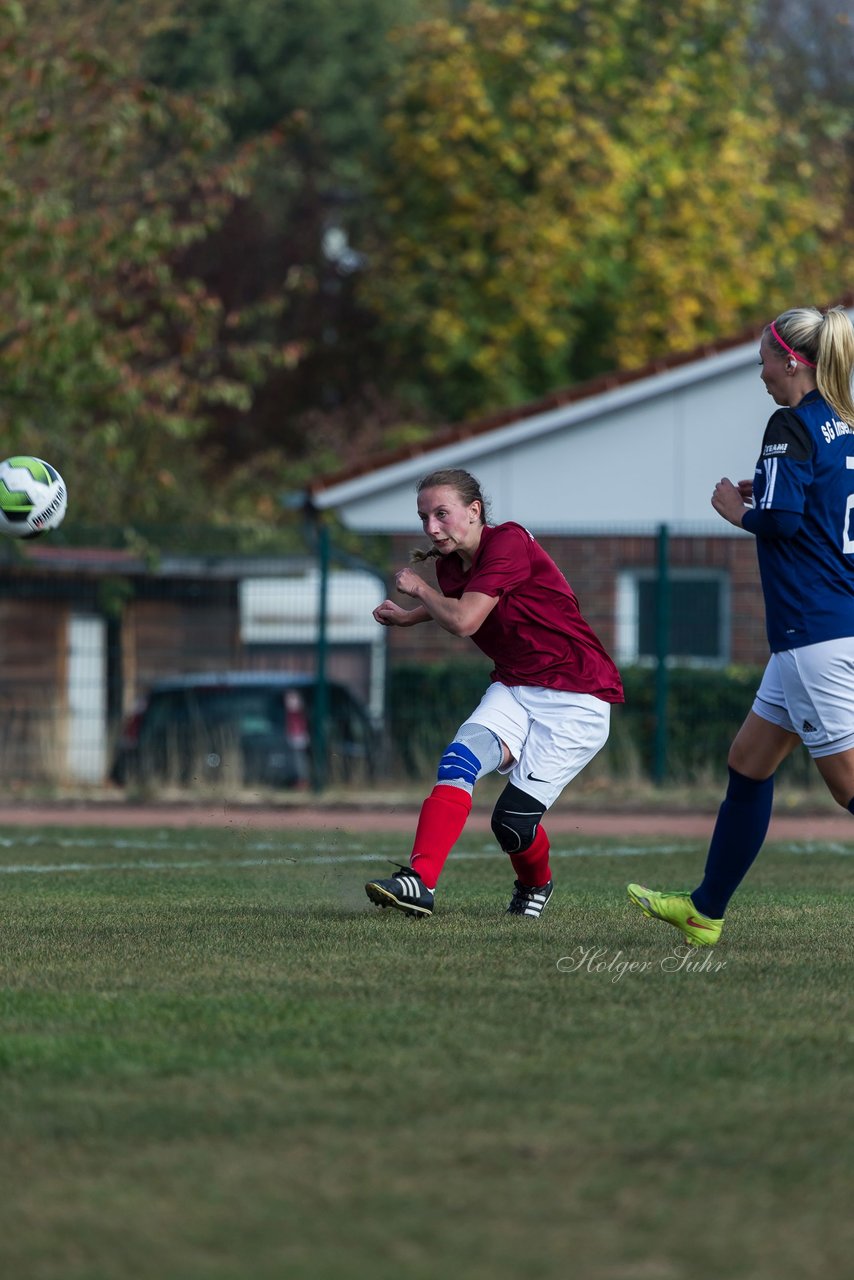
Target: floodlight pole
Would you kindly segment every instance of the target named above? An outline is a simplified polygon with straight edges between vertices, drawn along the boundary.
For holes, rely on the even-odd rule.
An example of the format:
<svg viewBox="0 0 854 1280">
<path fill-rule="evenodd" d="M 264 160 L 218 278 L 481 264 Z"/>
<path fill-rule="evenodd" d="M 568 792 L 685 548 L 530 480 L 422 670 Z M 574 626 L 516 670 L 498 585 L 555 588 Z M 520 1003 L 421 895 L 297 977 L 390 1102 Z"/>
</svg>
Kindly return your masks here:
<svg viewBox="0 0 854 1280">
<path fill-rule="evenodd" d="M 317 532 L 318 566 L 319 570 L 317 635 L 316 644 L 316 685 L 313 721 L 313 734 L 315 749 L 314 789 L 319 792 L 325 789 L 327 778 L 328 687 L 327 679 L 329 552 L 329 531 L 324 522 L 318 521 Z"/>
<path fill-rule="evenodd" d="M 657 556 L 656 624 L 655 724 L 653 759 L 653 778 L 656 785 L 663 785 L 667 766 L 668 704 L 668 669 L 670 622 L 669 545 L 669 531 L 667 525 L 663 524 L 658 529 Z"/>
<path fill-rule="evenodd" d="M 325 790 L 328 774 L 327 750 L 328 746 L 328 720 L 329 700 L 327 667 L 328 645 L 328 606 L 330 551 L 330 536 L 321 514 L 308 491 L 290 491 L 282 495 L 282 504 L 286 510 L 301 513 L 303 522 L 303 536 L 316 555 L 319 575 L 315 645 L 315 692 L 312 706 L 311 727 L 312 789 L 318 792 Z"/>
<path fill-rule="evenodd" d="M 315 745 L 313 786 L 316 791 L 323 791 L 328 778 L 329 694 L 327 666 L 328 650 L 328 597 L 332 561 L 356 571 L 369 574 L 375 578 L 385 594 L 387 587 L 386 576 L 374 565 L 336 546 L 310 491 L 286 491 L 281 498 L 284 509 L 302 514 L 304 540 L 317 555 L 319 575 L 316 641 L 315 645 L 317 686 L 312 719 L 312 738 Z M 374 698 L 375 681 L 374 660 L 372 656 L 371 676 L 370 711 L 375 731 L 381 732 L 385 700 L 385 654 L 383 650 L 378 680 L 380 697 Z"/>
</svg>

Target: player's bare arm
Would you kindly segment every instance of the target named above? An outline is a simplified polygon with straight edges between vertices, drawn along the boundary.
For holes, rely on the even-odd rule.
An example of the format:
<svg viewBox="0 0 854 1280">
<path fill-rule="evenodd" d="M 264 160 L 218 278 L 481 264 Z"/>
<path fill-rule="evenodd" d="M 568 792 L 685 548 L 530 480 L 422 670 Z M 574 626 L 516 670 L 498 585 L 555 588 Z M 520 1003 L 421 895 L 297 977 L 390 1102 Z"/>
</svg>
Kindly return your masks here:
<svg viewBox="0 0 854 1280">
<path fill-rule="evenodd" d="M 742 527 L 742 520 L 745 512 L 749 509 L 746 505 L 741 489 L 742 482 L 736 487 L 729 478 L 724 477 L 716 484 L 711 500 L 712 506 L 723 518 L 737 527 Z"/>
<path fill-rule="evenodd" d="M 410 569 L 406 568 L 395 574 L 395 584 L 398 591 L 415 599 L 439 625 L 452 634 L 465 638 L 474 634 L 497 604 L 499 597 L 493 597 L 477 592 L 465 592 L 460 599 L 445 596 L 430 586 Z"/>
<path fill-rule="evenodd" d="M 432 617 L 424 607 L 418 606 L 413 609 L 405 609 L 391 599 L 387 599 L 373 610 L 373 617 L 380 624 L 386 626 L 408 627 L 424 622 L 432 621 Z"/>
</svg>

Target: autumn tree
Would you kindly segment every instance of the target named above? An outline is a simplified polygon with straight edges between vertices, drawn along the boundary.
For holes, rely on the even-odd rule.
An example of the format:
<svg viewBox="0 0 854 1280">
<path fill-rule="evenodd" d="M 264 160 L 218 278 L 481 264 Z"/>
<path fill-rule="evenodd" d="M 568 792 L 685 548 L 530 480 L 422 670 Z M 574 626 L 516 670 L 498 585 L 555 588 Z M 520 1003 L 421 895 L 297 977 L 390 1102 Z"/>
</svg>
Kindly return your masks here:
<svg viewBox="0 0 854 1280">
<path fill-rule="evenodd" d="M 387 37 L 392 27 L 438 6 L 427 0 L 269 0 L 183 0 L 180 21 L 149 43 L 144 61 L 157 82 L 181 92 L 213 91 L 227 95 L 222 111 L 238 143 L 275 133 L 276 140 L 255 178 L 251 199 L 239 203 L 218 232 L 194 248 L 189 258 L 195 272 L 234 306 L 245 307 L 274 281 L 285 302 L 272 328 L 287 358 L 260 387 L 250 416 L 242 418 L 226 407 L 217 413 L 211 436 L 235 468 L 275 475 L 277 469 L 293 486 L 323 468 L 361 457 L 397 426 L 405 413 L 385 379 L 385 360 L 372 315 L 360 302 L 355 285 L 370 265 L 358 248 L 374 220 L 372 176 L 380 146 L 386 98 L 401 52 Z"/>
<path fill-rule="evenodd" d="M 0 0 L 0 420 L 5 452 L 31 452 L 55 462 L 68 482 L 72 520 L 106 523 L 216 517 L 202 441 L 209 416 L 222 403 L 248 410 L 255 385 L 282 353 L 246 328 L 247 316 L 226 306 L 214 290 L 180 269 L 189 250 L 214 232 L 250 187 L 253 153 L 236 154 L 221 115 L 204 100 L 157 87 L 140 74 L 140 55 L 147 39 L 172 17 L 169 0 L 62 0 Z"/>
<path fill-rule="evenodd" d="M 853 237 L 844 215 L 846 177 L 841 149 L 813 156 L 804 135 L 775 109 L 767 79 L 749 58 L 752 7 L 737 0 L 684 0 L 678 7 L 636 0 L 472 0 L 401 33 L 404 64 L 385 122 L 388 149 L 378 185 L 384 212 L 370 247 L 364 297 L 384 320 L 384 337 L 399 380 L 449 417 L 484 411 L 608 369 L 625 368 L 729 334 L 793 302 L 832 300 L 840 291 Z"/>
</svg>

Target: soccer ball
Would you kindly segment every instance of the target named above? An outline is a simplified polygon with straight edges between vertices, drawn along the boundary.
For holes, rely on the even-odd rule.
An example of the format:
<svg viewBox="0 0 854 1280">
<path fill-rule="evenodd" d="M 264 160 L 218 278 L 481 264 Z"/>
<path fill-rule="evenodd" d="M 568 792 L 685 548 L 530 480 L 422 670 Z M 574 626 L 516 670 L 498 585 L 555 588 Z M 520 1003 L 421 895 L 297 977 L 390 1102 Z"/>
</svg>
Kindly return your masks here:
<svg viewBox="0 0 854 1280">
<path fill-rule="evenodd" d="M 55 468 L 42 460 L 31 456 L 14 456 L 0 462 L 0 533 L 15 538 L 33 538 L 60 525 L 66 512 L 67 498 L 65 483 Z"/>
</svg>

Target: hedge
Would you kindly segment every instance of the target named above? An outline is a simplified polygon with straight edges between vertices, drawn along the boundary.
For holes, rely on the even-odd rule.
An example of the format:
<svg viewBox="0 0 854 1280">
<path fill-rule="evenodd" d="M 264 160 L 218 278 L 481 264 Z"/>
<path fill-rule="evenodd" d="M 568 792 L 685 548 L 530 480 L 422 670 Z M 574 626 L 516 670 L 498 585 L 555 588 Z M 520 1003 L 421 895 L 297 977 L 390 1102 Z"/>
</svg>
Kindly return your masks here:
<svg viewBox="0 0 854 1280">
<path fill-rule="evenodd" d="M 730 743 L 751 706 L 762 672 L 760 667 L 719 669 L 673 668 L 668 671 L 666 778 L 674 782 L 683 782 L 722 772 Z M 457 726 L 471 714 L 488 683 L 489 668 L 480 663 L 462 661 L 422 665 L 400 664 L 389 671 L 388 721 L 393 752 L 402 772 L 412 778 L 428 776 Z M 647 667 L 625 667 L 621 670 L 626 696 L 625 703 L 614 708 L 610 740 L 602 755 L 612 776 L 652 777 L 655 733 L 655 671 Z M 796 752 L 782 768 L 781 775 L 804 784 L 813 772 L 805 752 Z"/>
</svg>

